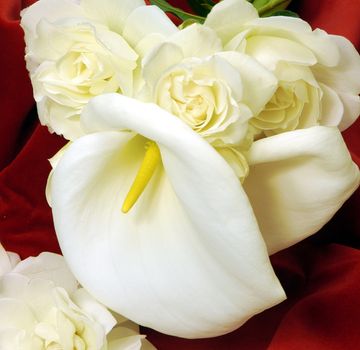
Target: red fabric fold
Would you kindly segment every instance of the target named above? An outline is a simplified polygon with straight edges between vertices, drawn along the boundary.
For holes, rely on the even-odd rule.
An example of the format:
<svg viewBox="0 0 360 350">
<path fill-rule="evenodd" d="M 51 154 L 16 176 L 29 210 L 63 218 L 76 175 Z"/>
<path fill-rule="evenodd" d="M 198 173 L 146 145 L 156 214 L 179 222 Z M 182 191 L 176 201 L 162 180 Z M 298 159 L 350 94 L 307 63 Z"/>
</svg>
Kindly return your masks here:
<svg viewBox="0 0 360 350">
<path fill-rule="evenodd" d="M 202 340 L 188 340 L 171 337 L 146 329 L 142 330 L 159 350 L 194 350 L 249 349 L 254 350 L 351 349 L 359 348 L 360 340 L 359 326 L 360 322 L 360 236 L 360 194 L 358 190 L 328 224 L 316 235 L 272 257 L 273 265 L 288 295 L 287 301 L 253 318 L 237 331 L 221 337 Z M 45 199 L 45 186 L 50 167 L 47 160 L 65 143 L 60 137 L 51 134 L 38 124 L 28 73 L 25 68 L 23 34 L 19 24 L 19 11 L 34 1 L 2 0 L 0 4 L 0 68 L 3 87 L 0 93 L 1 117 L 0 138 L 0 240 L 7 250 L 15 251 L 24 258 L 30 255 L 36 255 L 45 250 L 59 252 L 50 211 Z M 315 27 L 321 27 L 330 33 L 344 35 L 350 39 L 359 50 L 360 44 L 360 7 L 357 1 L 345 0 L 293 1 L 302 18 L 309 21 Z M 360 165 L 360 123 L 359 121 L 343 134 L 355 161 Z M 173 0 L 174 5 L 182 6 L 186 2 L 179 0 Z"/>
</svg>

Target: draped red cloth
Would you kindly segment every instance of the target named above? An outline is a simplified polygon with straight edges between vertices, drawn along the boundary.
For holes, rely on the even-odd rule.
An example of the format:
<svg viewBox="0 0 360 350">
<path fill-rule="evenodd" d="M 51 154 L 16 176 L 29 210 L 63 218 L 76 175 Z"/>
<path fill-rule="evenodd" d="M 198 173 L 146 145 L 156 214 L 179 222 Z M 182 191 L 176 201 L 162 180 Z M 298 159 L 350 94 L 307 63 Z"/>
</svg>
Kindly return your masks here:
<svg viewBox="0 0 360 350">
<path fill-rule="evenodd" d="M 299 244 L 272 256 L 274 268 L 288 295 L 287 301 L 253 318 L 237 331 L 221 337 L 202 340 L 186 340 L 163 335 L 148 329 L 142 330 L 159 350 L 211 350 L 246 349 L 327 350 L 360 348 L 360 244 L 360 194 L 359 189 L 328 224 L 320 232 Z M 22 258 L 45 251 L 59 252 L 51 217 L 51 212 L 46 202 L 44 192 L 47 176 L 50 170 L 48 159 L 65 143 L 60 137 L 49 134 L 46 128 L 39 126 L 33 99 L 31 86 L 25 66 L 23 34 L 19 24 L 19 12 L 34 0 L 0 0 L 0 64 L 2 88 L 0 92 L 0 240 L 6 249 L 20 254 Z M 302 18 L 310 22 L 314 28 L 321 27 L 330 33 L 344 35 L 360 49 L 360 7 L 358 1 L 348 0 L 295 0 L 294 4 Z M 354 159 L 360 165 L 360 120 L 343 134 Z M 173 0 L 173 4 L 183 7 L 185 1 Z"/>
</svg>

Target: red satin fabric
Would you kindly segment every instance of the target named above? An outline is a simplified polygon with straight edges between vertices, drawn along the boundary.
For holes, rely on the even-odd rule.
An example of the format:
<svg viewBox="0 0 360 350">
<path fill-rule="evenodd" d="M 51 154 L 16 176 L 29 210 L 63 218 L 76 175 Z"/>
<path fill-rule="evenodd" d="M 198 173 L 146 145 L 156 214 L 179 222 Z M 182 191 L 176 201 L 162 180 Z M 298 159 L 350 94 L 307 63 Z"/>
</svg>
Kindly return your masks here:
<svg viewBox="0 0 360 350">
<path fill-rule="evenodd" d="M 360 349 L 360 253 L 358 249 L 360 245 L 360 194 L 358 190 L 328 224 L 316 235 L 272 257 L 273 265 L 288 295 L 287 301 L 253 318 L 237 331 L 221 337 L 203 340 L 185 340 L 163 335 L 148 329 L 142 330 L 159 350 L 225 350 L 232 349 L 311 350 Z M 0 240 L 7 250 L 18 252 L 23 258 L 45 251 L 59 252 L 51 217 L 51 212 L 45 200 L 44 190 L 50 167 L 47 160 L 65 143 L 61 138 L 48 133 L 47 129 L 38 125 L 31 87 L 25 67 L 23 35 L 19 25 L 19 11 L 34 1 L 0 0 L 0 64 L 2 89 L 0 93 L 1 119 L 0 128 Z M 294 3 L 302 18 L 308 20 L 314 27 L 321 27 L 330 33 L 345 35 L 360 49 L 360 7 L 358 1 L 348 0 L 303 0 Z M 360 121 L 343 134 L 355 160 L 360 165 Z M 185 1 L 173 0 L 174 5 L 183 6 Z"/>
</svg>

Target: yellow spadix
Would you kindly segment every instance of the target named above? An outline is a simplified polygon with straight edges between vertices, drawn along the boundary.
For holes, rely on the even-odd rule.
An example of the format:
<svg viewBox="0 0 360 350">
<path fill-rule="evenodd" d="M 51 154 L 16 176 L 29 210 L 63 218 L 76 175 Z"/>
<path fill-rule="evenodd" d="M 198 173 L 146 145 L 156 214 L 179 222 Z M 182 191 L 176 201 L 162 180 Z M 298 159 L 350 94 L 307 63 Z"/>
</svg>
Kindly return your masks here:
<svg viewBox="0 0 360 350">
<path fill-rule="evenodd" d="M 126 197 L 123 203 L 122 210 L 123 213 L 127 213 L 134 205 L 146 187 L 153 175 L 161 159 L 161 156 L 159 148 L 155 142 L 149 141 L 147 144 L 145 155 L 138 172 Z"/>
</svg>

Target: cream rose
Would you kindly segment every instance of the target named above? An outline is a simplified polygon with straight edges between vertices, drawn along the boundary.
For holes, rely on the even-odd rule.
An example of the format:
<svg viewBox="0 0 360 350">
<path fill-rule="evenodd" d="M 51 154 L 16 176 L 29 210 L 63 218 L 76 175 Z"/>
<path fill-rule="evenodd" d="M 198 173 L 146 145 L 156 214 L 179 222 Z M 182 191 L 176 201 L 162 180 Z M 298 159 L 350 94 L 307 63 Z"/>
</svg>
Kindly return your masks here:
<svg viewBox="0 0 360 350">
<path fill-rule="evenodd" d="M 41 0 L 23 11 L 21 24 L 25 31 L 26 51 L 26 60 L 33 86 L 41 123 L 48 126 L 50 130 L 62 135 L 71 141 L 83 134 L 79 122 L 79 116 L 84 105 L 93 97 L 102 93 L 115 92 L 129 96 L 133 94 L 135 81 L 134 74 L 137 67 L 138 55 L 133 48 L 149 34 L 165 35 L 177 30 L 174 26 L 158 8 L 145 5 L 143 1 L 123 1 L 107 0 L 100 3 L 92 0 L 84 0 L 80 2 L 73 0 Z M 141 30 L 131 24 L 135 22 L 143 23 Z M 150 47 L 152 40 L 147 40 L 147 46 Z M 147 22 L 150 17 L 152 23 Z"/>
<path fill-rule="evenodd" d="M 26 259 L 20 262 L 19 257 L 13 253 L 6 253 L 0 244 L 0 349 L 5 350 L 21 349 L 26 350 L 42 350 L 63 349 L 116 350 L 127 349 L 131 345 L 135 349 L 141 349 L 144 336 L 139 335 L 137 326 L 121 316 L 114 317 L 107 309 L 80 287 L 68 268 L 62 256 L 50 253 L 42 253 L 38 257 Z M 145 342 L 146 349 L 154 349 L 149 342 Z"/>
<path fill-rule="evenodd" d="M 312 30 L 308 23 L 300 19 L 296 18 L 278 16 L 265 18 L 259 18 L 257 11 L 250 3 L 244 0 L 224 0 L 213 8 L 205 21 L 205 25 L 215 30 L 221 39 L 227 50 L 235 50 L 249 55 L 276 74 L 279 81 L 278 87 L 274 95 L 262 111 L 251 119 L 251 124 L 257 129 L 258 133 L 263 133 L 268 136 L 286 131 L 308 127 L 316 125 L 337 126 L 342 130 L 348 127 L 360 114 L 360 83 L 358 77 L 360 70 L 360 57 L 351 43 L 345 38 L 328 34 L 320 29 Z"/>
<path fill-rule="evenodd" d="M 262 110 L 275 91 L 277 84 L 275 76 L 249 56 L 236 52 L 222 52 L 223 48 L 219 39 L 213 30 L 194 24 L 175 34 L 152 50 L 143 60 L 143 77 L 146 84 L 144 90 L 147 101 L 153 102 L 180 119 L 217 149 L 233 168 L 239 178 L 243 180 L 247 176 L 248 170 L 247 162 L 243 153 L 251 144 L 252 140 L 248 133 L 248 120 Z M 261 93 L 257 90 L 261 85 Z"/>
</svg>

